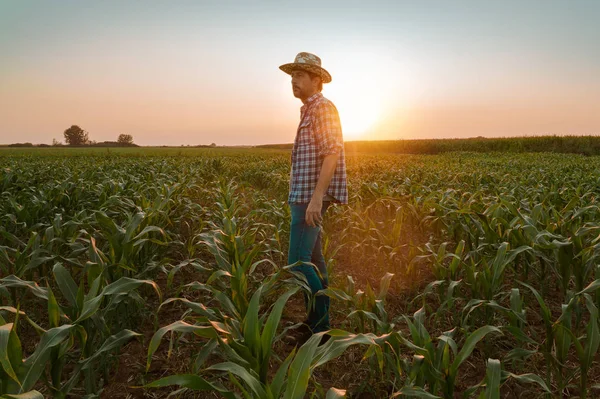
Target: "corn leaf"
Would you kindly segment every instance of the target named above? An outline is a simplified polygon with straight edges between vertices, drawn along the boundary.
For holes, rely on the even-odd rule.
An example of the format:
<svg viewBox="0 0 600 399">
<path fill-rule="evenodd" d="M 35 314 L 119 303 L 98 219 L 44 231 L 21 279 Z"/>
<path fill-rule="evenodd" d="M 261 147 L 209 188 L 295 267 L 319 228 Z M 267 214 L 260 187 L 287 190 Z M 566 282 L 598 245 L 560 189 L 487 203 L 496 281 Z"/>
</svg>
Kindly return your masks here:
<svg viewBox="0 0 600 399">
<path fill-rule="evenodd" d="M 548 393 L 552 393 L 552 392 L 542 378 L 535 374 L 530 373 L 519 375 L 514 374 L 509 372 L 503 371 L 503 379 L 512 378 L 520 382 L 527 383 L 536 383 Z"/>
<path fill-rule="evenodd" d="M 0 398 L 5 399 L 3 398 L 12 399 L 44 399 L 43 395 L 38 391 L 37 390 L 33 390 L 28 392 L 20 394 L 5 394 L 0 397 Z"/>
<path fill-rule="evenodd" d="M 288 380 L 285 392 L 284 391 L 283 399 L 300 399 L 304 398 L 311 372 L 311 364 L 317 348 L 322 338 L 322 334 L 315 334 L 310 337 L 304 345 L 302 345 L 291 364 L 288 371 Z"/>
<path fill-rule="evenodd" d="M 197 375 L 189 374 L 182 374 L 180 375 L 174 375 L 159 379 L 143 386 L 143 388 L 158 388 L 175 385 L 198 391 L 215 391 L 220 393 L 227 399 L 235 399 L 236 397 L 233 393 L 210 382 Z"/>
<path fill-rule="evenodd" d="M 500 360 L 494 359 L 488 359 L 486 373 L 486 380 L 485 399 L 500 399 L 501 366 Z"/>
<path fill-rule="evenodd" d="M 420 387 L 406 386 L 399 391 L 393 394 L 391 398 L 404 397 L 413 397 L 427 399 L 441 399 L 441 397 L 432 394 L 426 391 Z"/>
<path fill-rule="evenodd" d="M 76 327 L 73 325 L 62 325 L 62 326 L 50 329 L 43 335 L 33 354 L 25 360 L 24 364 L 26 371 L 22 380 L 22 390 L 27 391 L 33 388 L 43 372 L 50 357 L 52 348 L 53 348 L 60 344 L 69 337 L 72 331 Z"/>
<path fill-rule="evenodd" d="M 245 344 L 251 351 L 255 358 L 258 358 L 260 350 L 260 334 L 259 315 L 260 299 L 262 292 L 262 287 L 259 287 L 253 295 L 249 303 L 246 315 L 245 314 L 243 325 L 243 331 Z"/>
<path fill-rule="evenodd" d="M 120 294 L 126 294 L 144 284 L 152 286 L 158 295 L 160 300 L 163 299 L 157 284 L 151 280 L 139 280 L 126 277 L 123 277 L 105 287 L 100 294 L 89 299 L 84 302 L 82 311 L 79 317 L 74 323 L 79 323 L 95 314 L 100 307 L 103 297 L 106 296 Z M 96 279 L 95 282 L 99 280 Z"/>
<path fill-rule="evenodd" d="M 9 357 L 9 346 L 15 345 L 18 343 L 11 338 L 14 333 L 13 328 L 13 323 L 8 323 L 0 326 L 0 364 L 7 375 L 16 382 L 20 386 L 21 384 L 14 370 Z"/>
<path fill-rule="evenodd" d="M 116 334 L 112 335 L 108 338 L 104 342 L 100 348 L 96 350 L 92 356 L 88 358 L 81 362 L 83 366 L 82 370 L 89 368 L 92 364 L 93 361 L 101 357 L 104 353 L 112 351 L 118 348 L 131 339 L 137 337 L 141 336 L 141 334 L 125 329 Z"/>
<path fill-rule="evenodd" d="M 457 372 L 459 366 L 468 358 L 474 349 L 476 344 L 488 334 L 494 332 L 502 334 L 501 330 L 496 327 L 492 326 L 483 326 L 472 333 L 466 338 L 465 342 L 451 366 L 450 373 L 451 375 L 455 376 Z"/>
<path fill-rule="evenodd" d="M 264 387 L 259 380 L 258 375 L 251 371 L 243 367 L 238 364 L 231 362 L 224 362 L 211 366 L 206 370 L 213 370 L 226 371 L 238 376 L 247 384 L 258 398 L 266 398 L 267 394 Z"/>
<path fill-rule="evenodd" d="M 146 370 L 149 370 L 153 354 L 155 353 L 159 346 L 162 338 L 167 332 L 193 333 L 206 338 L 213 339 L 217 337 L 217 334 L 215 330 L 212 326 L 201 326 L 189 324 L 182 320 L 179 320 L 167 326 L 160 328 L 153 336 L 150 342 L 148 351 L 147 364 Z"/>
<path fill-rule="evenodd" d="M 268 387 L 271 393 L 274 398 L 281 398 L 281 393 L 285 383 L 285 378 L 290 364 L 294 357 L 296 353 L 296 348 L 294 348 L 280 366 L 271 383 Z"/>
<path fill-rule="evenodd" d="M 71 275 L 65 267 L 60 263 L 56 263 L 53 268 L 53 273 L 57 284 L 61 292 L 66 299 L 73 308 L 77 308 L 77 295 L 78 287 Z"/>
<path fill-rule="evenodd" d="M 36 282 L 30 281 L 25 281 L 14 275 L 11 275 L 0 279 L 0 287 L 4 287 L 8 288 L 12 287 L 21 288 L 26 288 L 30 290 L 34 295 L 42 299 L 47 300 L 48 298 L 47 290 L 39 286 Z"/>
</svg>

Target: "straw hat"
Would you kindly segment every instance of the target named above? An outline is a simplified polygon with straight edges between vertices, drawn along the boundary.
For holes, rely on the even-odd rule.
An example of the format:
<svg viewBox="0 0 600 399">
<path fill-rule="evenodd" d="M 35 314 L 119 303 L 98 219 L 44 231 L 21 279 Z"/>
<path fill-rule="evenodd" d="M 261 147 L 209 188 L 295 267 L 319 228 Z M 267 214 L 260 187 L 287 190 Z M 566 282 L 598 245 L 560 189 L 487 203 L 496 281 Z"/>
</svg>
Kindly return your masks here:
<svg viewBox="0 0 600 399">
<path fill-rule="evenodd" d="M 288 74 L 291 74 L 293 70 L 302 69 L 315 74 L 321 77 L 323 81 L 323 83 L 327 83 L 331 82 L 332 78 L 328 71 L 321 67 L 321 59 L 317 56 L 313 54 L 305 52 L 300 52 L 296 57 L 293 63 L 284 64 L 279 67 L 281 70 Z"/>
</svg>

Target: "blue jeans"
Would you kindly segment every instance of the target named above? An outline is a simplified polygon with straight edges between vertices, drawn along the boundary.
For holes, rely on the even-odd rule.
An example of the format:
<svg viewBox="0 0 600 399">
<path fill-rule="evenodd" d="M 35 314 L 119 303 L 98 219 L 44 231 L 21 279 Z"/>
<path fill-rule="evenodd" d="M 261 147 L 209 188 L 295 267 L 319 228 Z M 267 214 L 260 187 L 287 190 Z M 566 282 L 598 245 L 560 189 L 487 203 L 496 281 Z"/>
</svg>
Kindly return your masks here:
<svg viewBox="0 0 600 399">
<path fill-rule="evenodd" d="M 315 264 L 319 274 L 311 264 L 297 265 L 292 269 L 305 275 L 313 295 L 320 290 L 328 287 L 328 279 L 326 265 L 322 252 L 322 232 L 320 226 L 314 227 L 309 226 L 305 220 L 306 210 L 309 204 L 290 204 L 291 212 L 290 245 L 289 244 L 288 264 L 293 264 L 299 261 Z M 314 307 L 308 308 L 309 299 L 305 297 L 308 315 L 308 325 L 314 333 L 325 331 L 330 329 L 329 315 L 329 309 L 330 301 L 328 296 L 320 295 L 315 297 Z M 321 212 L 322 217 L 323 216 L 331 202 L 324 201 Z"/>
</svg>

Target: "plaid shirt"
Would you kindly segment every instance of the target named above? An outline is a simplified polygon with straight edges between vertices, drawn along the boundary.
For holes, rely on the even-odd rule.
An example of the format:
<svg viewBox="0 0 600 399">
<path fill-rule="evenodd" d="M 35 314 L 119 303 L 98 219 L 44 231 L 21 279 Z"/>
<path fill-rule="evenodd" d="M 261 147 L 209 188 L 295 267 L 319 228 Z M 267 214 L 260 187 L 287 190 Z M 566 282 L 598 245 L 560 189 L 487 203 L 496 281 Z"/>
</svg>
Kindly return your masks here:
<svg viewBox="0 0 600 399">
<path fill-rule="evenodd" d="M 338 112 L 334 104 L 326 98 L 319 92 L 310 97 L 301 108 L 301 121 L 298 128 L 292 152 L 292 165 L 290 179 L 290 188 L 288 203 L 309 203 L 311 199 L 319 178 L 322 164 L 325 156 L 333 154 L 340 153 L 335 170 L 326 193 L 337 203 L 348 204 L 348 197 L 346 177 L 346 169 L 342 131 Z"/>
</svg>

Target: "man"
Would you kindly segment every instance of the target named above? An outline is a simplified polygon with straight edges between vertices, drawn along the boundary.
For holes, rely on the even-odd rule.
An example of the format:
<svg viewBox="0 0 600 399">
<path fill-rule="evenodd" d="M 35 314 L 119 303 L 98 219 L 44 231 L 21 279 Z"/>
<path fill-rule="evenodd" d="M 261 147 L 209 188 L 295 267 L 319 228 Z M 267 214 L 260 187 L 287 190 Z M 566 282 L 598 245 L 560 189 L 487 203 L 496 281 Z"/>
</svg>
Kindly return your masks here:
<svg viewBox="0 0 600 399">
<path fill-rule="evenodd" d="M 302 101 L 300 120 L 292 152 L 292 162 L 288 202 L 291 210 L 290 245 L 288 259 L 288 265 L 300 261 L 305 263 L 294 268 L 305 275 L 313 294 L 328 286 L 327 270 L 321 247 L 321 226 L 322 218 L 331 203 L 348 204 L 348 198 L 343 137 L 338 113 L 335 105 L 321 94 L 323 83 L 331 82 L 331 75 L 322 67 L 320 58 L 313 54 L 302 52 L 297 55 L 294 62 L 282 65 L 280 69 L 290 75 L 294 96 Z M 329 298 L 323 295 L 315 296 L 314 307 L 307 308 L 308 318 L 305 322 L 310 329 L 309 334 L 330 330 L 329 313 Z"/>
</svg>

